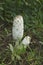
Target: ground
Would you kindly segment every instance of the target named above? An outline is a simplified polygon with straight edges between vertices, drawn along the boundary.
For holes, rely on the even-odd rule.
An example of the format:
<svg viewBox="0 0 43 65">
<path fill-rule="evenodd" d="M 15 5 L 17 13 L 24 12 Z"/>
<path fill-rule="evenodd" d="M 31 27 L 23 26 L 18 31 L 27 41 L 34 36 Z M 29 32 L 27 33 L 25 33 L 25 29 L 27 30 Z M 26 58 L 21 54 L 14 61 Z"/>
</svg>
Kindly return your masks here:
<svg viewBox="0 0 43 65">
<path fill-rule="evenodd" d="M 12 31 L 11 33 L 12 29 L 12 24 L 9 24 L 9 22 L 6 26 L 6 23 L 0 22 L 0 65 L 5 65 L 3 64 L 8 65 L 43 65 L 43 45 L 39 43 L 39 41 L 33 33 L 32 36 L 32 41 L 31 39 L 32 44 L 31 42 L 30 44 L 27 48 L 25 53 L 20 55 L 22 59 L 20 60 L 19 60 L 15 58 L 14 62 L 13 60 L 12 62 L 11 56 L 11 52 L 9 48 L 9 43 L 13 44 L 14 45 L 13 43 L 12 34 L 11 35 Z M 30 32 L 27 33 L 26 31 L 26 35 Z M 31 37 L 31 34 L 30 35 Z"/>
</svg>

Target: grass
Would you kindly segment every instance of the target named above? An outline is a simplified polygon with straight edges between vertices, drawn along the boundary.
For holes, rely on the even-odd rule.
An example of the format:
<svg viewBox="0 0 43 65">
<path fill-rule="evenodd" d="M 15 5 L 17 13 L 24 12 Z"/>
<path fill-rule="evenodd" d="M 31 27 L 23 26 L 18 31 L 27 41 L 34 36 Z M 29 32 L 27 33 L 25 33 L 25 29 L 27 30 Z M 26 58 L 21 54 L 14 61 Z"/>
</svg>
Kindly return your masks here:
<svg viewBox="0 0 43 65">
<path fill-rule="evenodd" d="M 0 22 L 0 65 L 43 65 L 43 45 L 39 43 L 38 39 L 33 35 L 35 34 L 32 34 L 32 42 L 28 47 L 26 50 L 26 52 L 20 55 L 21 57 L 21 59 L 19 61 L 15 56 L 15 60 L 13 61 L 12 62 L 11 55 L 12 54 L 9 48 L 9 45 L 10 43 L 13 44 L 14 47 L 14 44 L 12 38 L 11 32 L 12 26 L 12 24 L 9 24 L 5 26 L 3 22 Z M 28 33 L 27 32 L 27 34 L 28 34 Z"/>
<path fill-rule="evenodd" d="M 30 0 L 18 0 L 20 1 L 16 0 L 7 0 L 3 1 L 5 0 L 0 0 L 0 65 L 43 65 L 43 0 L 32 0 L 34 1 Z M 12 21 L 13 17 L 17 15 L 18 14 L 19 14 L 23 16 L 25 27 L 25 32 L 24 37 L 26 35 L 30 35 L 32 38 L 32 40 L 30 44 L 27 48 L 25 53 L 23 53 L 20 55 L 21 59 L 19 60 L 15 57 L 14 61 L 12 61 L 11 56 L 12 54 L 9 48 L 9 44 L 12 44 L 14 46 L 15 45 L 13 40 L 12 37 Z M 41 40 L 41 44 L 40 42 Z"/>
</svg>

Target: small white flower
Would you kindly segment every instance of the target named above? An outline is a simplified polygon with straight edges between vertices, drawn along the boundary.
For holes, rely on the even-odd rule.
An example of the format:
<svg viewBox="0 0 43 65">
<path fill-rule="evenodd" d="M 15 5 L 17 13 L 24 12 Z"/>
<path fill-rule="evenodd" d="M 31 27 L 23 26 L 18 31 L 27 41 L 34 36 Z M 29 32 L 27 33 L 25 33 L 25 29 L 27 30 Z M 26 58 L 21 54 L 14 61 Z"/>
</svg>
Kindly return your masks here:
<svg viewBox="0 0 43 65">
<path fill-rule="evenodd" d="M 20 15 L 19 15 L 15 17 L 13 23 L 12 31 L 13 39 L 17 41 L 20 41 L 21 40 L 23 36 L 24 28 L 23 17 Z"/>
<path fill-rule="evenodd" d="M 25 46 L 28 46 L 30 44 L 31 38 L 28 36 L 26 36 L 21 43 Z"/>
</svg>

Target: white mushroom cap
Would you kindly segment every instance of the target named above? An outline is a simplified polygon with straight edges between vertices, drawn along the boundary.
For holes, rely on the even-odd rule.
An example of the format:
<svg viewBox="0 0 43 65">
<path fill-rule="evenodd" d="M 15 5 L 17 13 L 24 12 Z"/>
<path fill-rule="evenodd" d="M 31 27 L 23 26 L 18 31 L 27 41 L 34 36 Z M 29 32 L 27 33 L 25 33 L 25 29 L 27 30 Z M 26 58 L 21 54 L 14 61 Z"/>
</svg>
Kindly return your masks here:
<svg viewBox="0 0 43 65">
<path fill-rule="evenodd" d="M 25 46 L 28 46 L 30 44 L 31 38 L 32 37 L 26 36 L 21 43 Z"/>
<path fill-rule="evenodd" d="M 18 41 L 22 39 L 24 30 L 24 26 L 23 17 L 20 15 L 19 15 L 15 17 L 13 23 L 12 31 L 12 35 L 14 40 Z"/>
</svg>

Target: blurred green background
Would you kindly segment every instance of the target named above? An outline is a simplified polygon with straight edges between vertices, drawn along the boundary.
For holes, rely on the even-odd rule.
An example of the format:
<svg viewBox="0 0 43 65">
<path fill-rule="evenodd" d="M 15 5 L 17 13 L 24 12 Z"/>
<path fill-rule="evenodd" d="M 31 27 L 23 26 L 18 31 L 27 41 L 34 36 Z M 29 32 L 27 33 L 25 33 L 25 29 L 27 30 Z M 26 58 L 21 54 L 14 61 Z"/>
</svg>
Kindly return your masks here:
<svg viewBox="0 0 43 65">
<path fill-rule="evenodd" d="M 8 56 L 9 59 L 10 54 L 9 53 L 11 52 L 9 50 L 7 50 L 8 53 L 5 52 L 6 49 L 6 46 L 7 46 L 8 42 L 9 41 L 9 43 L 12 43 L 12 40 L 10 39 L 10 42 L 9 39 L 7 38 L 7 41 L 5 41 L 6 37 L 8 37 L 10 34 L 12 29 L 12 23 L 13 23 L 13 19 L 16 15 L 22 15 L 24 20 L 24 24 L 25 24 L 25 31 L 27 36 L 29 34 L 31 37 L 35 37 L 33 38 L 34 41 L 34 38 L 40 41 L 42 41 L 43 42 L 43 0 L 0 0 L 0 63 L 2 63 L 1 65 L 4 65 L 2 61 L 4 59 L 4 57 L 6 57 L 7 56 L 7 54 L 9 54 Z M 35 44 L 35 46 L 34 46 L 34 44 L 32 45 L 33 52 L 32 53 L 33 55 L 31 56 L 31 52 L 29 52 L 29 58 L 28 57 L 29 65 L 43 65 L 43 63 L 42 64 L 40 60 L 42 60 L 42 62 L 43 62 L 43 57 L 42 57 L 43 56 L 43 48 L 42 47 L 43 45 L 41 45 L 41 49 L 40 49 L 40 43 L 39 46 L 37 47 L 37 44 Z M 36 58 L 37 56 L 40 56 L 40 55 L 37 55 L 37 51 L 38 53 L 40 52 L 42 54 L 41 57 L 38 57 L 37 61 L 35 61 L 35 64 L 34 64 L 34 62 L 33 63 L 32 62 L 30 62 L 32 58 L 33 60 L 34 61 L 34 58 Z M 10 65 L 11 65 L 6 63 L 7 61 L 5 62 L 5 64 Z M 36 49 L 34 50 L 34 48 Z M 37 48 L 39 48 L 39 50 Z M 3 57 L 3 55 L 5 56 Z M 14 63 L 12 64 L 13 65 Z M 38 52 L 38 51 L 40 51 Z M 36 57 L 35 56 L 36 55 Z M 37 61 L 39 61 L 37 62 Z M 11 37 L 10 38 L 11 38 Z M 35 47 L 36 47 L 36 48 Z M 36 52 L 35 51 L 36 51 Z M 1 54 L 2 54 L 2 55 Z M 40 59 L 39 59 L 40 58 Z M 8 61 L 9 62 L 9 61 Z M 15 61 L 16 62 L 16 61 Z M 32 63 L 32 64 L 31 63 Z M 16 65 L 16 64 L 15 64 Z M 22 64 L 23 65 L 23 64 Z M 25 65 L 25 64 L 24 65 Z"/>
<path fill-rule="evenodd" d="M 25 27 L 25 31 L 29 31 L 33 33 L 33 34 L 37 36 L 37 38 L 38 38 L 43 41 L 43 0 L 0 0 L 0 23 L 2 21 L 6 23 L 10 23 L 8 24 L 12 23 L 12 18 L 13 20 L 14 16 L 18 15 L 22 15 L 24 18 Z"/>
</svg>

